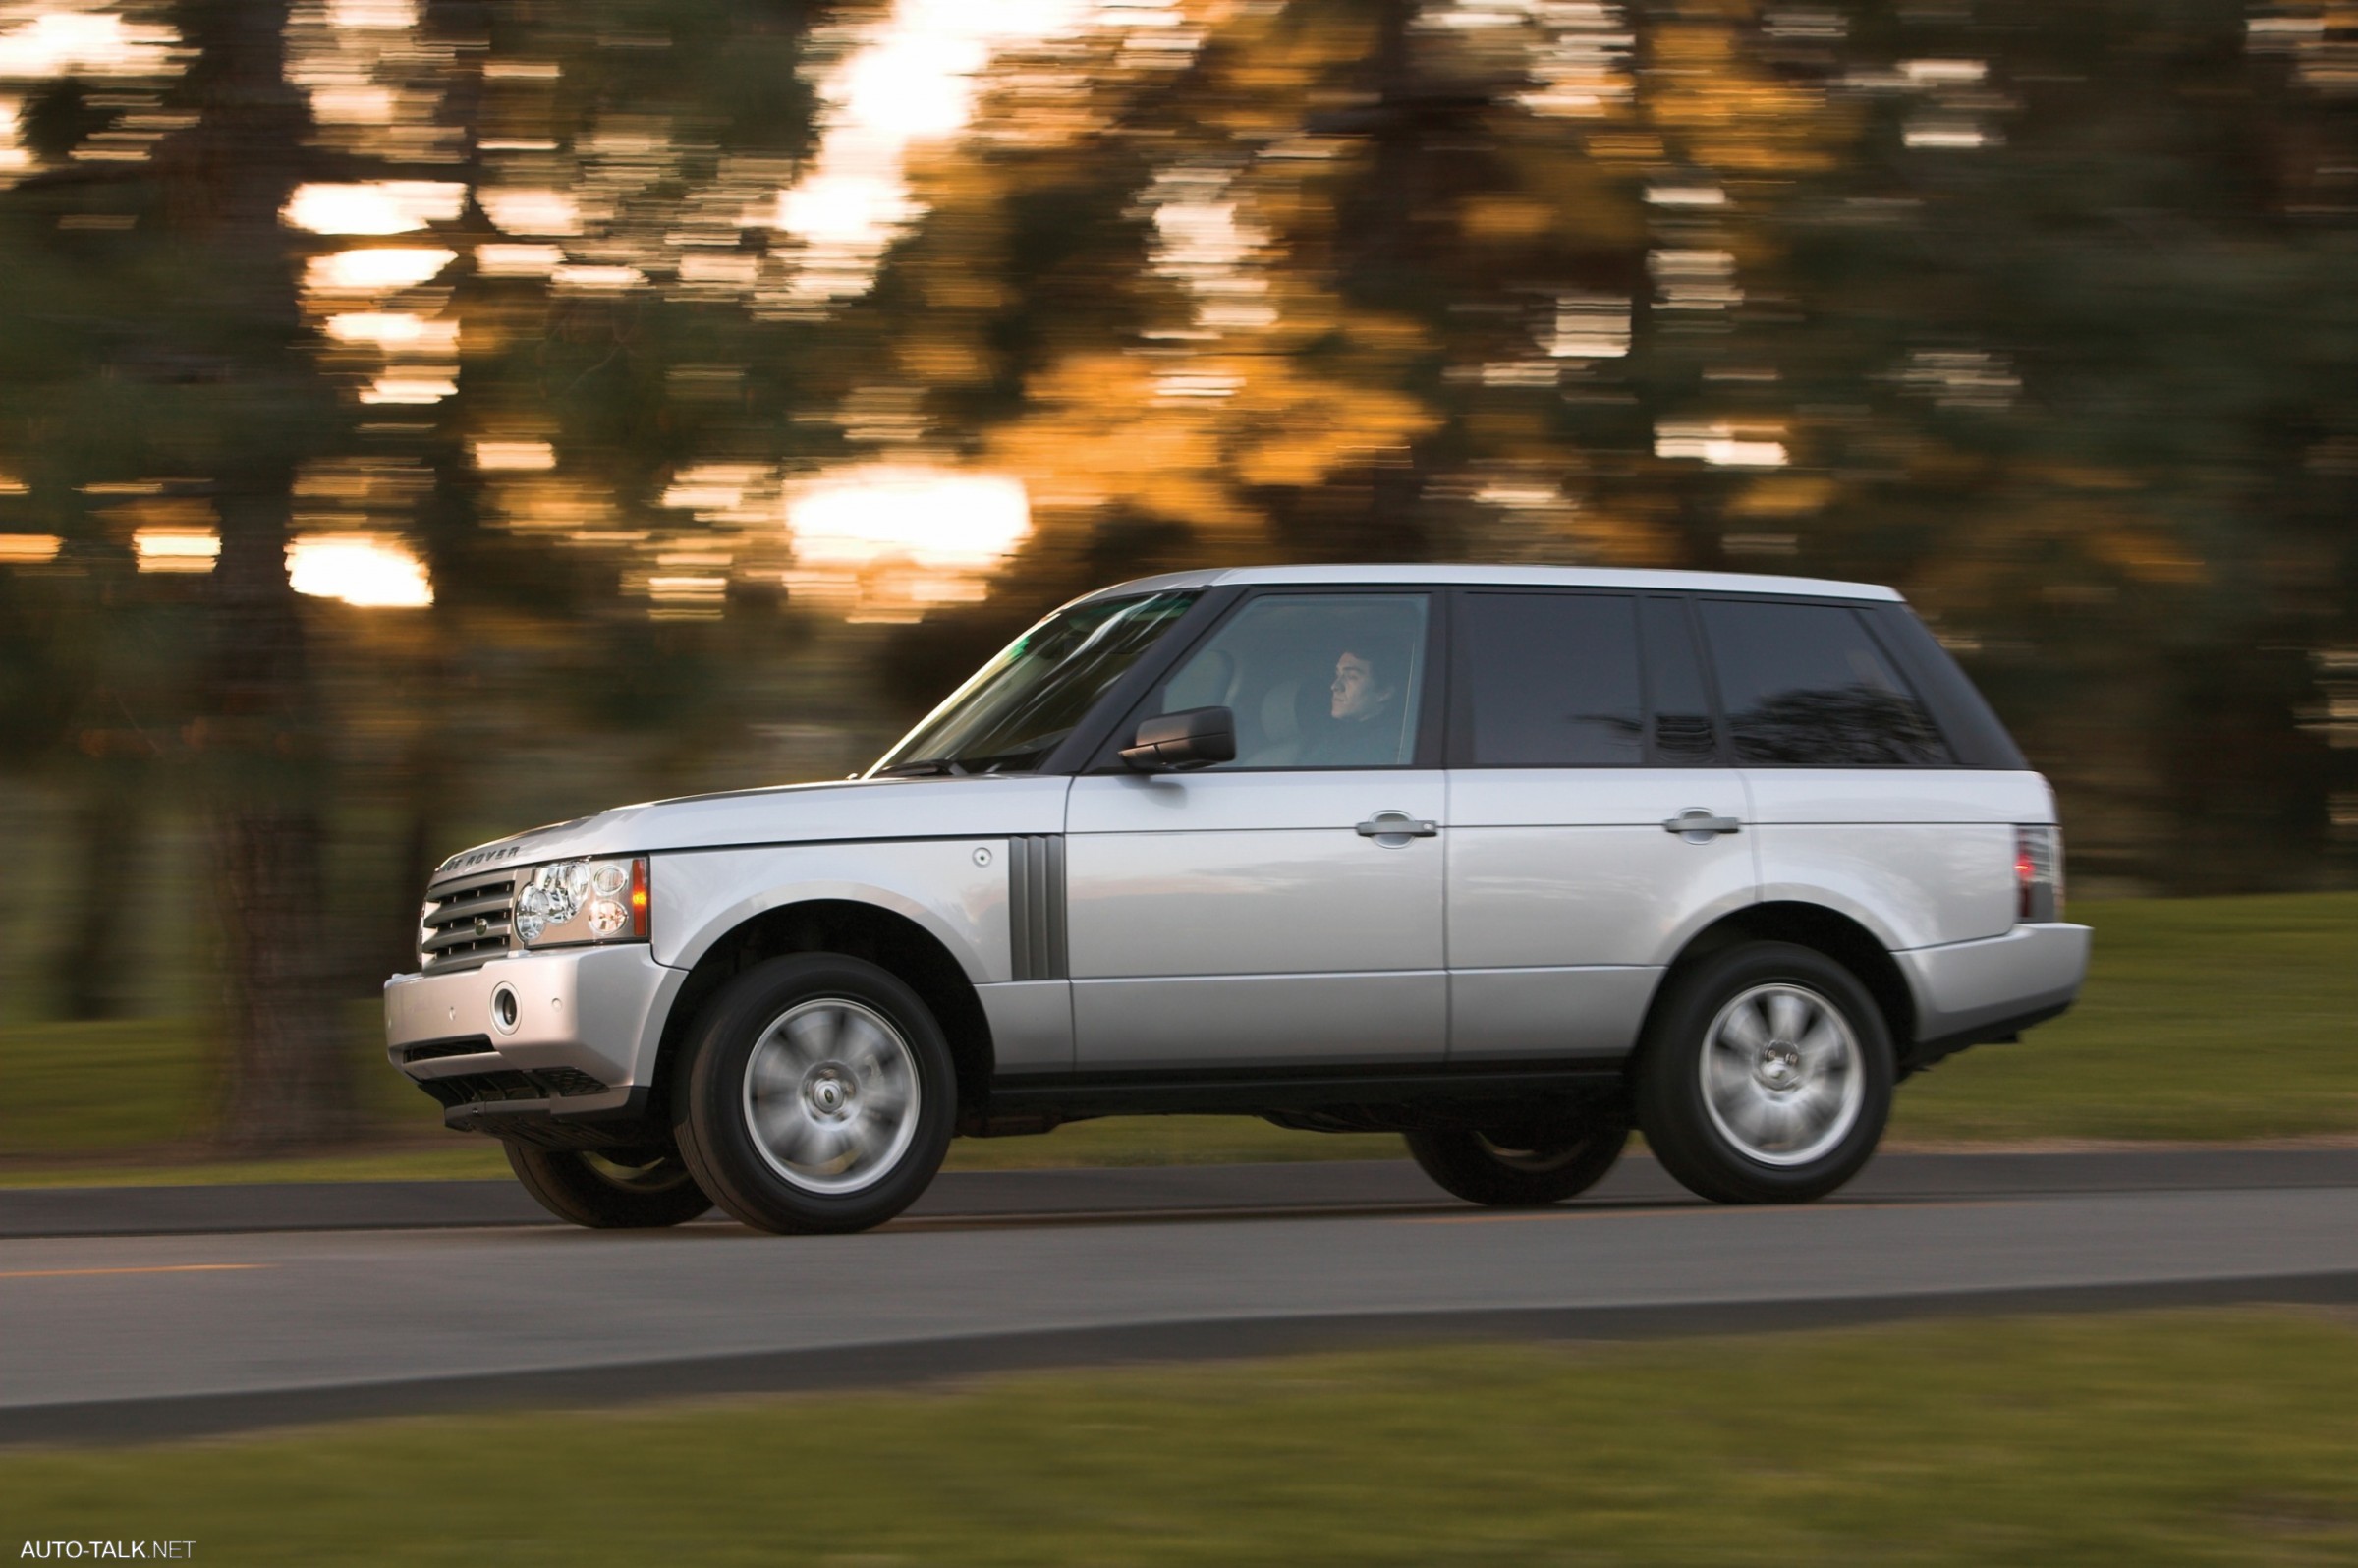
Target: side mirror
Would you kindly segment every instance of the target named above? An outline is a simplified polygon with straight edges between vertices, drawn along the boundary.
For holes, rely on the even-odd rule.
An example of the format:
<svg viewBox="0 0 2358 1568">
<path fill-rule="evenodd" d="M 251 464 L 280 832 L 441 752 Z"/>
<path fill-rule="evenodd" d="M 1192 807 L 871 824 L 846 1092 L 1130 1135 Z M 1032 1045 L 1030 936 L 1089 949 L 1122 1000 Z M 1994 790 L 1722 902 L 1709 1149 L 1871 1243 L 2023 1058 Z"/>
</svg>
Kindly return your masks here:
<svg viewBox="0 0 2358 1568">
<path fill-rule="evenodd" d="M 1207 706 L 1162 715 L 1142 721 L 1132 744 L 1119 753 L 1128 766 L 1147 771 L 1174 770 L 1233 760 L 1237 755 L 1233 714 L 1226 706 Z"/>
</svg>

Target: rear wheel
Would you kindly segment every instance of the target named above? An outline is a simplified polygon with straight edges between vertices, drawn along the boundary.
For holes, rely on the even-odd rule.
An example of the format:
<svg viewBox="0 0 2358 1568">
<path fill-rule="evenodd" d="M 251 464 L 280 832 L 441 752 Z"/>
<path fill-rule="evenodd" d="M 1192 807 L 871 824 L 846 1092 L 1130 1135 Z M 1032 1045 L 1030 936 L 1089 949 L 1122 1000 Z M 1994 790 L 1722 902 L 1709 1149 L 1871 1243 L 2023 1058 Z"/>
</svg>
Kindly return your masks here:
<svg viewBox="0 0 2358 1568">
<path fill-rule="evenodd" d="M 1537 1136 L 1527 1133 L 1513 1135 L 1452 1130 L 1414 1131 L 1406 1136 L 1410 1152 L 1422 1169 L 1444 1190 L 1466 1201 L 1495 1206 L 1538 1206 L 1561 1202 L 1594 1186 L 1615 1162 L 1628 1137 L 1626 1127 L 1602 1124 Z"/>
<path fill-rule="evenodd" d="M 505 1144 L 508 1160 L 521 1185 L 547 1210 L 568 1222 L 591 1228 L 649 1228 L 676 1225 L 700 1216 L 713 1205 L 676 1153 L 654 1149 L 596 1152 L 551 1149 L 511 1142 Z"/>
<path fill-rule="evenodd" d="M 674 1073 L 674 1131 L 689 1166 L 722 1208 L 748 1225 L 780 1233 L 857 1231 L 898 1214 L 926 1189 L 945 1154 L 954 1122 L 956 1079 L 947 1045 L 931 1013 L 909 986 L 876 965 L 840 955 L 809 955 L 771 960 L 736 979 L 708 1007 Z"/>
<path fill-rule="evenodd" d="M 1821 952 L 1791 944 L 1758 941 L 1715 954 L 1676 981 L 1649 1029 L 1637 1072 L 1637 1104 L 1649 1145 L 1668 1172 L 1701 1197 L 1723 1203 L 1806 1202 L 1839 1189 L 1872 1157 L 1888 1114 L 1894 1078 L 1892 1048 L 1881 1011 L 1854 974 Z"/>
</svg>

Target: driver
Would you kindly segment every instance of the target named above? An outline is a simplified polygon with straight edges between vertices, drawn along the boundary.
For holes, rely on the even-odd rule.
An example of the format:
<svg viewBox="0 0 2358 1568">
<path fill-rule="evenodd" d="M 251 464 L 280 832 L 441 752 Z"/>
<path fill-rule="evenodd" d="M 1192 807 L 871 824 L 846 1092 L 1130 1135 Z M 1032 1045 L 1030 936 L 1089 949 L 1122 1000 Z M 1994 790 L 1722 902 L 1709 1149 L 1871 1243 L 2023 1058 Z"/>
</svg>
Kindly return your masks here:
<svg viewBox="0 0 2358 1568">
<path fill-rule="evenodd" d="M 1306 760 L 1321 765 L 1385 765 L 1399 762 L 1401 724 L 1400 685 L 1395 654 L 1347 647 L 1338 655 L 1330 688 L 1329 727 L 1319 737 Z"/>
</svg>

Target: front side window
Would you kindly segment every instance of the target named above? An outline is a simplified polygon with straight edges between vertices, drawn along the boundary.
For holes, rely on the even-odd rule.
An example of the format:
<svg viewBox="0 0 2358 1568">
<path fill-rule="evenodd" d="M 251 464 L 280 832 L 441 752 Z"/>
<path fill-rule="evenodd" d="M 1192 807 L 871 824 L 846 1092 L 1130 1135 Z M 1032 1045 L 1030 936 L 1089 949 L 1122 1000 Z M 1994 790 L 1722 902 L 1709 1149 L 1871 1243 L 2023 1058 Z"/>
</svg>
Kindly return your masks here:
<svg viewBox="0 0 2358 1568">
<path fill-rule="evenodd" d="M 1950 765 L 1951 754 L 1943 739 L 1857 612 L 1844 606 L 1706 599 L 1699 605 L 1738 763 L 1815 766 Z"/>
<path fill-rule="evenodd" d="M 1083 603 L 1056 613 L 1017 639 L 924 720 L 871 770 L 872 775 L 1030 772 L 1039 768 L 1108 689 L 1189 610 L 1199 595 L 1191 590 Z"/>
<path fill-rule="evenodd" d="M 1429 597 L 1423 594 L 1268 594 L 1247 601 L 1168 680 L 1151 710 L 1161 714 L 1214 705 L 1231 709 L 1236 727 L 1238 756 L 1223 769 L 1377 767 L 1408 765 L 1414 757 L 1424 686 Z"/>
<path fill-rule="evenodd" d="M 1634 765 L 1644 759 L 1636 602 L 1622 595 L 1476 592 L 1466 596 L 1463 639 L 1471 728 L 1471 760 L 1475 766 L 1548 767 Z"/>
</svg>

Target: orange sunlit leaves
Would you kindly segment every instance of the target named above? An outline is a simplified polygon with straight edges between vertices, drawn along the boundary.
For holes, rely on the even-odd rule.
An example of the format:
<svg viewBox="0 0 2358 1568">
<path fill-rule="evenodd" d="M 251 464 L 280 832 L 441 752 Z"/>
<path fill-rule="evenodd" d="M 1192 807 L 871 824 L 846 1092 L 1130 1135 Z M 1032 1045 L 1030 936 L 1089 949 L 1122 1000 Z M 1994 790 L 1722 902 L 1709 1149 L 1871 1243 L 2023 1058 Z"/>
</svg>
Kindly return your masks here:
<svg viewBox="0 0 2358 1568">
<path fill-rule="evenodd" d="M 1694 161 L 1728 173 L 1771 175 L 1820 171 L 1832 165 L 1836 149 L 1847 137 L 1853 115 L 1814 87 L 1780 81 L 1742 56 L 1733 29 L 1680 23 L 1654 30 L 1647 89 L 1642 95 L 1647 118 Z"/>
</svg>

